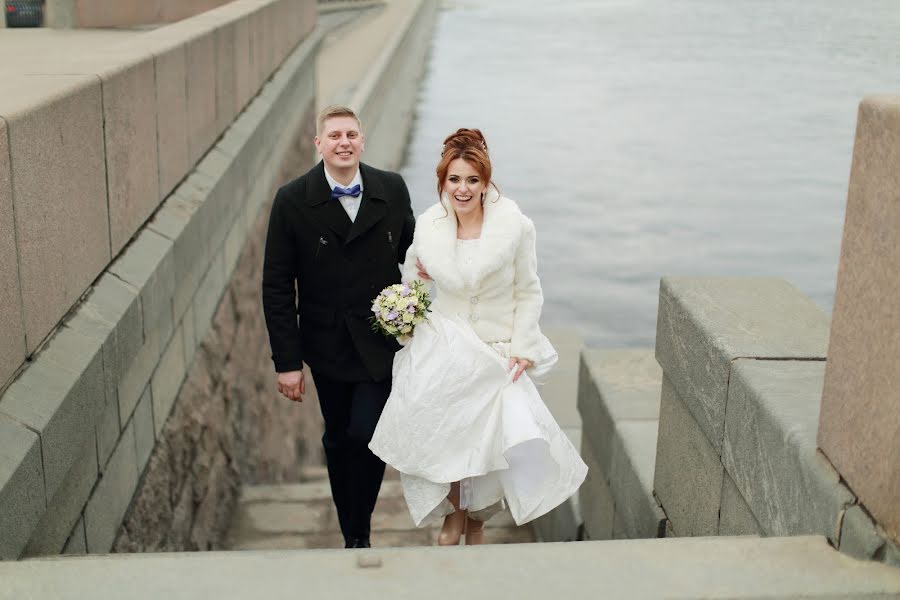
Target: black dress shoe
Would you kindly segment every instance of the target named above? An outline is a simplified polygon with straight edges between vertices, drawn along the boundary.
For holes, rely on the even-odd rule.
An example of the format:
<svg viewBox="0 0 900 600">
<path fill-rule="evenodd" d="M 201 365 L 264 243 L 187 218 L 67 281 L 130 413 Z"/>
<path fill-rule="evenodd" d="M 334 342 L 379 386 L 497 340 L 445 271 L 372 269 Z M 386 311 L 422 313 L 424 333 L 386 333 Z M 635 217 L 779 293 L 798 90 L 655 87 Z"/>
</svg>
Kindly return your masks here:
<svg viewBox="0 0 900 600">
<path fill-rule="evenodd" d="M 369 538 L 356 538 L 352 543 L 352 548 L 370 548 L 371 546 Z"/>
</svg>

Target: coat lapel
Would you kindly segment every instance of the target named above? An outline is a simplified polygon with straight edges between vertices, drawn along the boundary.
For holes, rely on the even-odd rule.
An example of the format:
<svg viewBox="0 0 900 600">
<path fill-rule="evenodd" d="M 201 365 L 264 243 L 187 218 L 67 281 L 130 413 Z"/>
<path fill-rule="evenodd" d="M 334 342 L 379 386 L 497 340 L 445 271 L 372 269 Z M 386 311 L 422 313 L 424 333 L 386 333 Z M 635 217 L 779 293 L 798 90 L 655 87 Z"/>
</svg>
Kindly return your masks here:
<svg viewBox="0 0 900 600">
<path fill-rule="evenodd" d="M 430 208 L 418 218 L 415 234 L 415 250 L 429 274 L 442 287 L 455 291 L 477 288 L 487 276 L 514 261 L 522 231 L 522 213 L 513 201 L 500 195 L 492 186 L 486 194 L 484 222 L 482 226 L 480 247 L 474 263 L 461 270 L 456 257 L 457 237 L 457 223 L 455 214 L 446 199 Z M 445 203 L 449 208 L 445 212 Z"/>
<path fill-rule="evenodd" d="M 363 192 L 359 210 L 357 216 L 350 229 L 344 242 L 348 244 L 370 229 L 379 221 L 388 214 L 388 201 L 387 196 L 380 180 L 366 165 L 360 164 L 360 170 L 363 181 Z"/>
<path fill-rule="evenodd" d="M 325 177 L 324 164 L 320 162 L 310 180 L 308 194 L 308 202 L 313 209 L 315 218 L 330 229 L 342 240 L 346 238 L 351 225 L 351 221 L 343 207 L 338 201 L 331 202 L 331 190 Z"/>
</svg>

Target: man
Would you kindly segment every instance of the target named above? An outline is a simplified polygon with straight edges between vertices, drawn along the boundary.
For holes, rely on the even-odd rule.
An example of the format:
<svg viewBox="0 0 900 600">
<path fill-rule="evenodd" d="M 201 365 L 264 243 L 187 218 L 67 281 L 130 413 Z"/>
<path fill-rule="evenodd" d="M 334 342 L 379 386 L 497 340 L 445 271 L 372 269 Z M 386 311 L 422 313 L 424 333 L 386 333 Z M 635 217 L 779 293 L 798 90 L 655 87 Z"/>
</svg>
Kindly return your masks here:
<svg viewBox="0 0 900 600">
<path fill-rule="evenodd" d="M 267 233 L 262 291 L 264 308 L 279 392 L 291 400 L 302 401 L 306 384 L 301 364 L 306 361 L 314 379 L 325 424 L 323 440 L 332 493 L 346 547 L 369 547 L 370 519 L 384 474 L 384 463 L 367 448 L 391 388 L 392 361 L 399 344 L 370 329 L 371 302 L 384 287 L 400 281 L 399 267 L 412 240 L 415 223 L 406 186 L 400 175 L 359 163 L 365 145 L 359 119 L 349 107 L 327 107 L 318 117 L 315 145 L 323 160 L 305 174 L 280 188 L 274 200 Z"/>
</svg>

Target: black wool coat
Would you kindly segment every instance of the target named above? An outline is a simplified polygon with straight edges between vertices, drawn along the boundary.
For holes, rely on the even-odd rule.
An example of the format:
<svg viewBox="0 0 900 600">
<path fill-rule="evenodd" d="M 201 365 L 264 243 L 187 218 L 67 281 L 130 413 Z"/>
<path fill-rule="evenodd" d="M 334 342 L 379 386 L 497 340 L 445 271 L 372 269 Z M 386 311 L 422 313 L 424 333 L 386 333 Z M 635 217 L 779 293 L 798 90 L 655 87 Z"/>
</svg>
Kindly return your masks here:
<svg viewBox="0 0 900 600">
<path fill-rule="evenodd" d="M 279 189 L 273 203 L 266 240 L 262 290 L 263 307 L 276 372 L 299 370 L 304 360 L 313 371 L 341 381 L 381 381 L 390 377 L 393 357 L 399 346 L 394 339 L 372 331 L 370 322 L 372 301 L 383 288 L 400 281 L 399 268 L 412 241 L 415 222 L 406 185 L 400 175 L 360 164 L 363 192 L 357 219 L 351 222 L 340 202 L 330 198 L 331 190 L 325 177 L 324 164 L 320 162 L 308 172 Z"/>
</svg>

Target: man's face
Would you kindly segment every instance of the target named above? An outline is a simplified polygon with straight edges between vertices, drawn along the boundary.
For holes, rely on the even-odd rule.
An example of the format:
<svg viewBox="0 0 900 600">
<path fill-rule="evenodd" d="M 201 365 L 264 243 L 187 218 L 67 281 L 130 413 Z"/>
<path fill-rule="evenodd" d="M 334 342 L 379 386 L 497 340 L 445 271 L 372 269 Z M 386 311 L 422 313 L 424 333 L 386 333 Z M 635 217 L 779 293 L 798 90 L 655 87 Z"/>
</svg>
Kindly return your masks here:
<svg viewBox="0 0 900 600">
<path fill-rule="evenodd" d="M 358 167 L 364 146 L 364 138 L 359 129 L 359 124 L 353 117 L 347 116 L 331 117 L 325 121 L 321 134 L 314 139 L 316 147 L 330 171 L 355 171 Z"/>
</svg>

